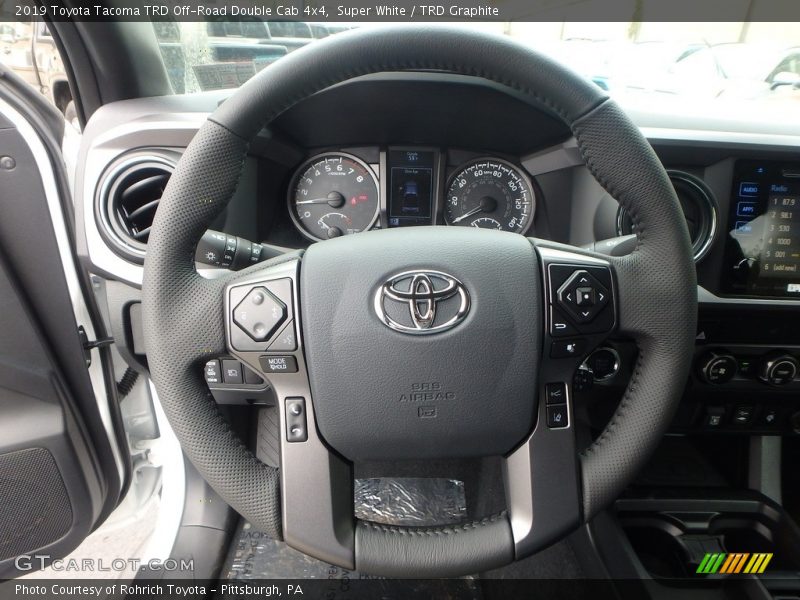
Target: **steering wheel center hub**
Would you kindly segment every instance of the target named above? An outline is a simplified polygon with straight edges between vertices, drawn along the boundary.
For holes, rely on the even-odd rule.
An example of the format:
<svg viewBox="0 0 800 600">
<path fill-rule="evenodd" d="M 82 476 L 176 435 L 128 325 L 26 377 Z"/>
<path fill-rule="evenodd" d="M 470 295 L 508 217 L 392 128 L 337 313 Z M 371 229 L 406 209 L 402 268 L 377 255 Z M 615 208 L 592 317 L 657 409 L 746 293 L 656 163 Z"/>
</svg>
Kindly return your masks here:
<svg viewBox="0 0 800 600">
<path fill-rule="evenodd" d="M 311 386 L 320 431 L 327 442 L 350 460 L 409 459 L 498 455 L 508 452 L 532 429 L 535 410 L 536 372 L 541 344 L 541 279 L 533 245 L 521 236 L 494 231 L 427 228 L 381 231 L 342 238 L 310 247 L 304 258 L 301 270 L 303 334 Z"/>
</svg>

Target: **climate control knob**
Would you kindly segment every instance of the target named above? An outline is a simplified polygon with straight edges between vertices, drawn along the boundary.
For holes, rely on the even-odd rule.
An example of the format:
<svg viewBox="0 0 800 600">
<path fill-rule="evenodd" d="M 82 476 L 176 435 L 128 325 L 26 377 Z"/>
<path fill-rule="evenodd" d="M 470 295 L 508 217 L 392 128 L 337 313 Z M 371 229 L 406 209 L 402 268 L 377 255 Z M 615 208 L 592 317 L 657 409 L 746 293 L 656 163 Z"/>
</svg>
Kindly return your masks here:
<svg viewBox="0 0 800 600">
<path fill-rule="evenodd" d="M 699 369 L 702 379 L 708 383 L 715 384 L 723 384 L 728 382 L 736 375 L 738 364 L 734 356 L 727 354 L 712 353 L 706 354 L 699 364 Z"/>
<path fill-rule="evenodd" d="M 762 362 L 759 374 L 759 378 L 766 383 L 776 386 L 781 386 L 791 383 L 797 375 L 800 367 L 797 360 L 793 356 L 781 353 L 768 355 Z"/>
</svg>

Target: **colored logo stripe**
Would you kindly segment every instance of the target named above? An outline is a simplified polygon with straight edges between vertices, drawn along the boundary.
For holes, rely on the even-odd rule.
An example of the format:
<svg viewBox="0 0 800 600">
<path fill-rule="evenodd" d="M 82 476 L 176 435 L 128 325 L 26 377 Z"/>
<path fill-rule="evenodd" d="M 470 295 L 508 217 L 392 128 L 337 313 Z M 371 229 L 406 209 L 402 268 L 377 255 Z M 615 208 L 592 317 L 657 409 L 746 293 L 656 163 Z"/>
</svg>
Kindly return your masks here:
<svg viewBox="0 0 800 600">
<path fill-rule="evenodd" d="M 707 553 L 697 568 L 696 573 L 701 574 L 737 574 L 741 573 L 754 574 L 759 574 L 764 573 L 767 566 L 773 557 L 773 553 Z"/>
<path fill-rule="evenodd" d="M 729 573 L 733 572 L 733 568 L 739 559 L 739 554 L 728 554 L 726 559 L 722 565 L 719 571 L 721 573 Z"/>
<path fill-rule="evenodd" d="M 760 574 L 764 572 L 773 555 L 772 553 L 760 553 L 758 554 L 754 554 L 744 571 L 746 573 L 756 573 Z"/>
<path fill-rule="evenodd" d="M 726 556 L 726 553 L 707 553 L 696 571 L 697 573 L 710 574 L 716 573 Z"/>
</svg>

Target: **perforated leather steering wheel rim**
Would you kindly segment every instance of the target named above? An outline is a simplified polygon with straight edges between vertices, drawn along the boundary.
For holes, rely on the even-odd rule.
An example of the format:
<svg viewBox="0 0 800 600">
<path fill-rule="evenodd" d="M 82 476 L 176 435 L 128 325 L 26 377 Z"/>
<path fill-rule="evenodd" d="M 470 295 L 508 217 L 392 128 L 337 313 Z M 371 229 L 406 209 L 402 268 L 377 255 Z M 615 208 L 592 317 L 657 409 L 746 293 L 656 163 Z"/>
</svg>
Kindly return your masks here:
<svg viewBox="0 0 800 600">
<path fill-rule="evenodd" d="M 263 532 L 279 540 L 283 536 L 279 471 L 260 462 L 240 441 L 219 412 L 202 377 L 202 362 L 228 352 L 223 298 L 229 286 L 254 275 L 251 269 L 213 281 L 198 276 L 193 261 L 195 245 L 235 192 L 251 140 L 278 115 L 318 91 L 359 76 L 386 71 L 433 70 L 483 78 L 504 85 L 562 119 L 571 129 L 589 170 L 601 185 L 630 212 L 639 241 L 632 255 L 607 260 L 616 274 L 617 331 L 635 340 L 640 355 L 622 402 L 602 434 L 579 457 L 582 520 L 587 520 L 614 500 L 641 466 L 666 429 L 681 394 L 691 358 L 696 321 L 696 280 L 688 234 L 675 193 L 655 153 L 635 126 L 602 91 L 543 56 L 503 38 L 441 27 L 399 27 L 341 34 L 292 53 L 260 73 L 231 96 L 209 117 L 185 152 L 166 189 L 152 229 L 145 266 L 143 290 L 144 331 L 151 374 L 167 416 L 187 456 L 222 498 Z M 354 559 L 346 566 L 386 575 L 441 576 L 468 573 L 499 566 L 521 556 L 505 513 L 462 526 L 419 530 L 360 523 L 355 526 Z M 302 258 L 295 252 L 254 268 L 261 271 Z"/>
</svg>

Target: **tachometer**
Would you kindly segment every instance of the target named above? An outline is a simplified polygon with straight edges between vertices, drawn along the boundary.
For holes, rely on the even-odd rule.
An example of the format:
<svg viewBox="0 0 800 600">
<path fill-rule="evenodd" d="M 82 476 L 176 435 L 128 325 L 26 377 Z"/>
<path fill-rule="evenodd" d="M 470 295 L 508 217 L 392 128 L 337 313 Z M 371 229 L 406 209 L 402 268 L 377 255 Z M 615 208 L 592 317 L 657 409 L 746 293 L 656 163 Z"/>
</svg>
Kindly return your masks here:
<svg viewBox="0 0 800 600">
<path fill-rule="evenodd" d="M 371 168 L 357 157 L 342 153 L 326 153 L 314 157 L 299 169 L 289 188 L 289 211 L 295 223 L 303 234 L 313 240 L 319 240 L 357 233 L 369 229 L 376 221 L 379 211 L 379 196 L 377 180 Z"/>
<path fill-rule="evenodd" d="M 481 228 L 497 229 L 524 234 L 532 224 L 535 207 L 535 197 L 531 182 L 517 167 L 503 160 L 491 158 L 483 158 L 471 162 L 458 169 L 451 178 L 448 186 L 444 210 L 444 218 L 448 225 L 471 226 Z"/>
</svg>

